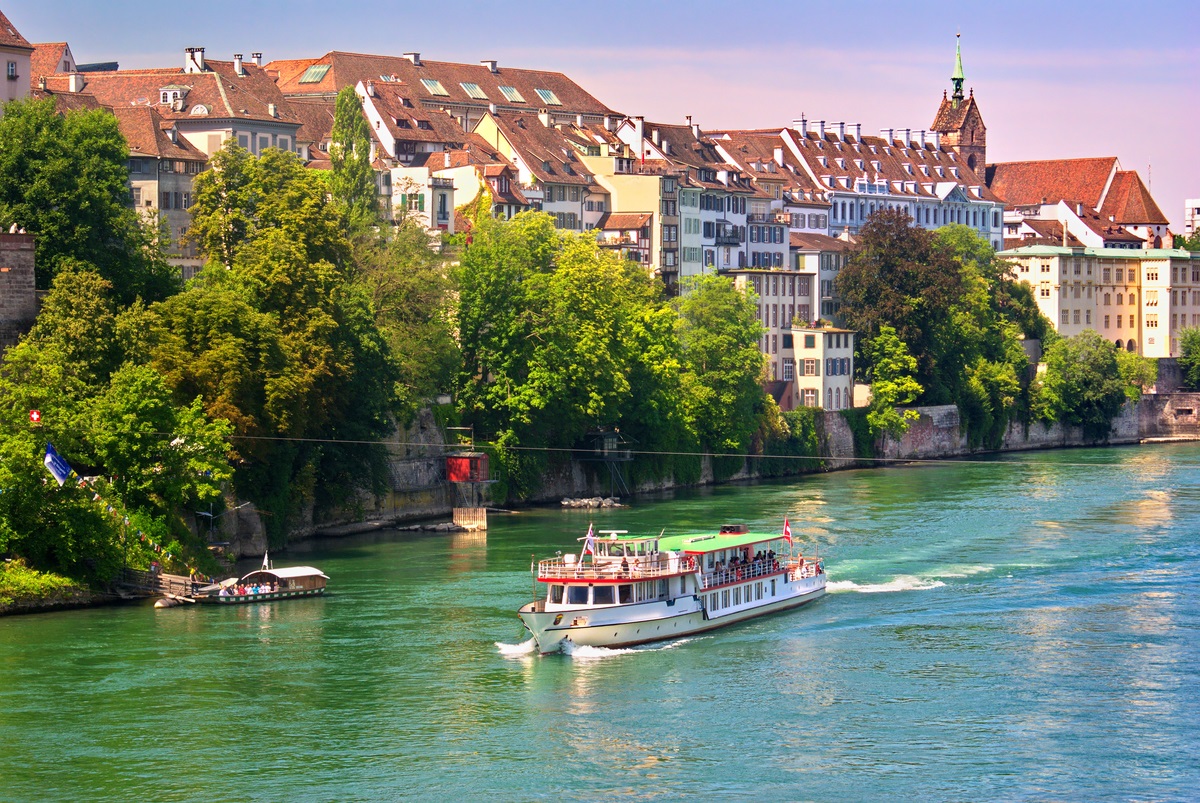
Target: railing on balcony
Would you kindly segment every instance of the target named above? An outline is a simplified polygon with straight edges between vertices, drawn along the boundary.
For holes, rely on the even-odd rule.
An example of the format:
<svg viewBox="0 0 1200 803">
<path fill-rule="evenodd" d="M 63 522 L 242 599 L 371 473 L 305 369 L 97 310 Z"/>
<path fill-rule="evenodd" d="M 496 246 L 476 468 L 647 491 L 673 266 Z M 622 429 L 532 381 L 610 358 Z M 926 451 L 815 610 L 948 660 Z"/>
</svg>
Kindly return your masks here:
<svg viewBox="0 0 1200 803">
<path fill-rule="evenodd" d="M 587 564 L 579 562 L 574 554 L 538 561 L 538 580 L 617 580 L 621 579 L 640 580 L 671 576 L 696 570 L 695 558 L 689 556 L 678 557 L 661 554 L 656 556 L 640 557 L 625 561 L 625 565 L 619 560 L 602 558 Z"/>
<path fill-rule="evenodd" d="M 715 245 L 720 246 L 725 245 L 736 246 L 741 244 L 742 240 L 738 233 L 734 232 L 718 232 L 715 236 Z"/>
<path fill-rule="evenodd" d="M 430 177 L 430 188 L 451 189 L 454 187 L 453 179 L 441 177 Z"/>
</svg>

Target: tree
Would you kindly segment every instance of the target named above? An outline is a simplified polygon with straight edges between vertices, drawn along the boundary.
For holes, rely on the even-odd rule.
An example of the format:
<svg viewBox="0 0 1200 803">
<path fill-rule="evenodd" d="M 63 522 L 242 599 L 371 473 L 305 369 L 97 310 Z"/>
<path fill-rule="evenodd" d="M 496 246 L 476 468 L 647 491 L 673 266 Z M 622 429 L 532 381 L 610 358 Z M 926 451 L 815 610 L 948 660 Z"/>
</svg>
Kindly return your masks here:
<svg viewBox="0 0 1200 803">
<path fill-rule="evenodd" d="M 748 446 L 764 409 L 762 385 L 766 359 L 758 347 L 762 329 L 750 298 L 736 288 L 730 279 L 707 274 L 690 283 L 675 303 L 679 318 L 678 330 L 681 353 L 683 403 L 689 425 L 698 435 L 702 446 L 726 452 L 740 452 Z"/>
<path fill-rule="evenodd" d="M 1182 373 L 1183 383 L 1185 387 L 1192 390 L 1200 389 L 1200 328 L 1185 328 L 1180 331 L 1180 355 L 1177 360 Z"/>
<path fill-rule="evenodd" d="M 1174 240 L 1173 244 L 1175 248 L 1187 250 L 1193 252 L 1200 252 L 1200 231 L 1195 231 L 1189 238 L 1182 235 L 1174 235 Z"/>
<path fill-rule="evenodd" d="M 157 230 L 143 223 L 131 205 L 128 187 L 128 147 L 112 114 L 99 110 L 56 113 L 53 99 L 9 102 L 0 118 L 0 227 L 20 226 L 35 236 L 38 288 L 47 289 L 65 265 L 90 265 L 111 284 L 118 301 L 127 303 L 138 297 L 151 301 L 166 297 L 179 289 L 178 271 L 167 264 L 157 244 Z"/>
<path fill-rule="evenodd" d="M 1113 421 L 1128 397 L 1118 366 L 1117 347 L 1092 330 L 1086 330 L 1075 337 L 1063 338 L 1052 344 L 1045 354 L 1046 369 L 1042 376 L 1037 401 L 1043 417 L 1081 427 L 1085 436 L 1091 440 L 1101 440 L 1107 437 Z"/>
<path fill-rule="evenodd" d="M 1139 401 L 1146 389 L 1150 388 L 1156 382 L 1158 365 L 1156 360 L 1149 358 L 1142 357 L 1133 352 L 1117 349 L 1117 358 L 1119 375 L 1125 386 L 1126 395 L 1129 400 L 1135 402 Z"/>
<path fill-rule="evenodd" d="M 870 360 L 872 367 L 871 381 L 872 401 L 867 416 L 867 421 L 873 435 L 885 432 L 897 437 L 905 433 L 913 421 L 919 420 L 919 412 L 911 409 L 901 411 L 896 407 L 911 404 L 921 394 L 922 388 L 912 376 L 917 364 L 892 326 L 882 325 L 878 334 L 871 342 Z"/>
<path fill-rule="evenodd" d="M 378 201 L 374 170 L 371 160 L 370 134 L 362 109 L 362 101 L 352 86 L 348 86 L 339 91 L 336 100 L 329 152 L 332 164 L 332 177 L 330 188 L 333 198 L 344 210 L 350 232 L 376 224 L 378 217 Z"/>
</svg>

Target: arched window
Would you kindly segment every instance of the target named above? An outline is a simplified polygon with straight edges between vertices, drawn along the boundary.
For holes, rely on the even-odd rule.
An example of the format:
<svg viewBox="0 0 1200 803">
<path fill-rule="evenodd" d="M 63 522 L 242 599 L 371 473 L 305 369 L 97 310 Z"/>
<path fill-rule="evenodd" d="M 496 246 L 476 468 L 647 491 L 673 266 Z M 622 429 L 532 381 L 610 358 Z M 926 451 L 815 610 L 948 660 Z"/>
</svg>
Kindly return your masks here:
<svg viewBox="0 0 1200 803">
<path fill-rule="evenodd" d="M 827 388 L 827 392 L 826 409 L 833 409 L 833 390 Z"/>
<path fill-rule="evenodd" d="M 970 169 L 974 170 L 976 162 L 974 154 L 968 156 L 967 164 Z M 972 132 L 972 143 L 974 140 L 974 132 Z"/>
<path fill-rule="evenodd" d="M 835 391 L 835 409 L 841 409 L 841 389 L 837 388 Z"/>
<path fill-rule="evenodd" d="M 1126 350 L 1129 352 L 1135 352 L 1136 348 L 1135 341 L 1131 338 L 1127 343 Z"/>
<path fill-rule="evenodd" d="M 1103 303 L 1107 306 L 1111 304 L 1111 293 L 1105 293 Z"/>
<path fill-rule="evenodd" d="M 1130 305 L 1136 304 L 1136 293 L 1130 292 L 1128 297 L 1128 301 Z"/>
<path fill-rule="evenodd" d="M 1119 293 L 1116 296 L 1116 304 L 1119 306 L 1123 304 L 1123 294 Z"/>
<path fill-rule="evenodd" d="M 1118 349 L 1120 349 L 1124 348 L 1124 345 L 1122 340 L 1118 339 L 1114 342 Z"/>
</svg>

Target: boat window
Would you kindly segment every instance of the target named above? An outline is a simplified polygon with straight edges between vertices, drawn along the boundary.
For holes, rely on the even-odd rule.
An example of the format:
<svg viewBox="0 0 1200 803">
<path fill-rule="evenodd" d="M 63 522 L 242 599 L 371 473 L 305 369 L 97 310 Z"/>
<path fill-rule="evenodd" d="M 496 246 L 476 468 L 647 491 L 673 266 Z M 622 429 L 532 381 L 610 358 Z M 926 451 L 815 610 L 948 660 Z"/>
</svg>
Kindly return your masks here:
<svg viewBox="0 0 1200 803">
<path fill-rule="evenodd" d="M 608 605 L 614 603 L 614 587 L 605 585 L 607 586 L 597 586 L 593 588 L 593 604 L 598 605 Z"/>
<path fill-rule="evenodd" d="M 668 587 L 668 580 L 663 578 L 660 582 L 659 592 L 658 596 L 661 598 L 667 597 L 669 592 Z"/>
<path fill-rule="evenodd" d="M 631 585 L 627 584 L 619 585 L 619 600 L 620 604 L 628 604 L 633 602 L 633 589 Z"/>
<path fill-rule="evenodd" d="M 715 553 L 707 553 L 707 568 L 711 570 L 713 568 L 715 559 Z"/>
<path fill-rule="evenodd" d="M 588 602 L 588 587 L 573 585 L 567 587 L 568 591 L 568 603 L 574 605 L 586 605 Z"/>
<path fill-rule="evenodd" d="M 563 585 L 550 585 L 548 597 L 551 603 L 561 604 L 563 600 Z"/>
</svg>

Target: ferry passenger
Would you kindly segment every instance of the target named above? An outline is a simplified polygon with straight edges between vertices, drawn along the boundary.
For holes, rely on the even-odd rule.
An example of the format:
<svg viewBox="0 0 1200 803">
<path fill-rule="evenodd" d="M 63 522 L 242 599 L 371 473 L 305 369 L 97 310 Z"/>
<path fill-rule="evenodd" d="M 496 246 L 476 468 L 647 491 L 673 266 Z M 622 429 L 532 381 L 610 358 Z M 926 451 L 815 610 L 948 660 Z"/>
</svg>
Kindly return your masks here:
<svg viewBox="0 0 1200 803">
<path fill-rule="evenodd" d="M 621 571 L 623 576 L 628 577 L 629 575 L 629 563 L 627 557 L 622 557 L 621 566 Z"/>
</svg>

